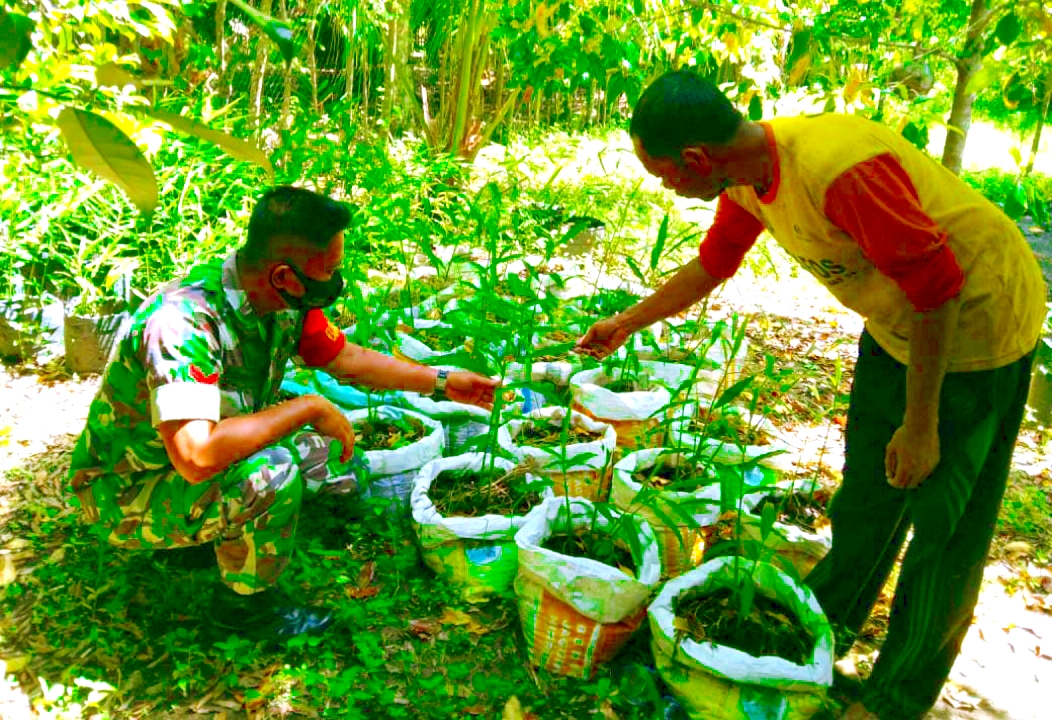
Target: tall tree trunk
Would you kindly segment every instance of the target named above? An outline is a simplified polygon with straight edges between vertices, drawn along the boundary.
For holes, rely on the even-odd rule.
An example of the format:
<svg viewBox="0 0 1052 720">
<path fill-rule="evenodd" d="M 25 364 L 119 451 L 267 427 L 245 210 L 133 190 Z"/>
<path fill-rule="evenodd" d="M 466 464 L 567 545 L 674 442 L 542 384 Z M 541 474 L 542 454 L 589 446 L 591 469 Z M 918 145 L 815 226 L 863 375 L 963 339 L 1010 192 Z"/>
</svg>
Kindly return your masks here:
<svg viewBox="0 0 1052 720">
<path fill-rule="evenodd" d="M 970 126 L 975 95 L 968 91 L 969 82 L 981 66 L 984 41 L 983 35 L 991 15 L 985 0 L 973 0 L 964 49 L 957 61 L 957 71 L 958 75 L 945 143 L 942 164 L 954 173 L 959 174 L 962 167 L 964 150 Z"/>
<path fill-rule="evenodd" d="M 393 0 L 392 5 L 392 12 L 388 21 L 388 28 L 384 40 L 385 63 L 383 117 L 389 131 L 394 131 L 394 110 L 401 94 L 400 88 L 405 81 L 408 66 L 409 44 L 408 8 L 400 0 Z"/>
<path fill-rule="evenodd" d="M 228 67 L 228 51 L 225 27 L 227 0 L 218 0 L 215 15 L 215 25 L 217 52 L 219 59 L 219 77 L 216 83 L 216 90 L 221 93 L 228 101 L 230 96 L 230 87 L 227 81 Z"/>
<path fill-rule="evenodd" d="M 357 5 L 352 11 L 351 21 L 350 25 L 346 29 L 347 33 L 345 49 L 346 55 L 345 99 L 349 100 L 353 97 L 356 53 L 356 48 L 354 43 L 354 39 L 357 33 Z"/>
<path fill-rule="evenodd" d="M 312 110 L 317 115 L 320 111 L 318 91 L 318 70 L 316 54 L 317 41 L 316 37 L 317 31 L 317 22 L 320 0 L 315 0 L 308 6 L 309 18 L 307 29 L 307 41 L 305 50 L 307 58 L 310 82 Z"/>
<path fill-rule="evenodd" d="M 257 52 L 251 75 L 250 90 L 250 100 L 251 116 L 258 127 L 261 112 L 263 88 L 265 81 L 269 51 L 271 42 L 261 30 L 253 26 L 252 32 L 257 38 Z M 270 14 L 273 6 L 273 0 L 261 0 L 259 10 L 266 14 Z"/>
<path fill-rule="evenodd" d="M 1027 164 L 1024 170 L 1023 176 L 1027 176 L 1032 173 L 1036 157 L 1038 153 L 1045 120 L 1052 104 L 1052 87 L 1048 87 L 1041 109 L 1041 113 L 1038 119 L 1038 123 L 1034 134 Z M 1046 87 L 1050 85 L 1049 80 L 1046 80 Z M 1052 75 L 1048 78 L 1052 81 Z"/>
<path fill-rule="evenodd" d="M 282 79 L 283 83 L 283 91 L 280 128 L 286 130 L 290 127 L 291 117 L 291 104 L 293 77 L 292 72 L 292 65 L 291 61 L 286 61 L 283 67 Z M 280 8 L 281 12 L 281 19 L 287 23 L 289 18 L 288 7 L 288 0 L 281 0 Z"/>
</svg>

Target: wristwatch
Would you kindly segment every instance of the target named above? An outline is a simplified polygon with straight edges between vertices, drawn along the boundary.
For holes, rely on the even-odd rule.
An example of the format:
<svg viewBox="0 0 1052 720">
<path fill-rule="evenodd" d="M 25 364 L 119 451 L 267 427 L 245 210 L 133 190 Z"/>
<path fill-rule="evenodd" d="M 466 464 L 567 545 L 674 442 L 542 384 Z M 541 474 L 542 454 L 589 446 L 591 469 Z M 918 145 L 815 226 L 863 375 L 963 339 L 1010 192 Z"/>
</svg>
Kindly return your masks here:
<svg viewBox="0 0 1052 720">
<path fill-rule="evenodd" d="M 444 392 L 446 388 L 447 380 L 450 371 L 446 369 L 439 369 L 437 373 L 434 392 Z"/>
</svg>

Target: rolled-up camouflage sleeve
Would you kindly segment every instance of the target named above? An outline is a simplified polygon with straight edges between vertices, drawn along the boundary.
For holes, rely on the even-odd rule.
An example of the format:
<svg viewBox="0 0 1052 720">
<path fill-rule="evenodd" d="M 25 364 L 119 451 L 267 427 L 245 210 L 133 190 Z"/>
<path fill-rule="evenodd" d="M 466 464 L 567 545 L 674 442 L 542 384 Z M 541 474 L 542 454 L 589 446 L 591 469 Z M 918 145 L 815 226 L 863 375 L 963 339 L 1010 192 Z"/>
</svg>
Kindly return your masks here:
<svg viewBox="0 0 1052 720">
<path fill-rule="evenodd" d="M 147 382 L 150 392 L 151 420 L 154 428 L 164 421 L 204 419 L 219 422 L 221 398 L 219 383 L 222 371 L 222 358 L 217 319 L 208 308 L 186 299 L 171 299 L 155 311 L 145 324 L 143 336 Z"/>
</svg>

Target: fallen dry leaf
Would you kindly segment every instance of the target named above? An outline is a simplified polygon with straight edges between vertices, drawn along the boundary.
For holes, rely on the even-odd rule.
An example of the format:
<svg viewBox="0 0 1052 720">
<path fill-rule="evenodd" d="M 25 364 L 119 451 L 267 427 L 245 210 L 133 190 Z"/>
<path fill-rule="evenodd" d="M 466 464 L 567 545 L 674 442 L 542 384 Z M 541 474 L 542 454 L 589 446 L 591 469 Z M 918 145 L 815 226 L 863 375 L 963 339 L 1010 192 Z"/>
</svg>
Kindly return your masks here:
<svg viewBox="0 0 1052 720">
<path fill-rule="evenodd" d="M 524 720 L 523 710 L 520 702 L 516 696 L 511 696 L 508 701 L 507 701 L 502 713 L 502 720 Z"/>
<path fill-rule="evenodd" d="M 468 625 L 471 621 L 471 617 L 466 612 L 447 607 L 443 611 L 443 615 L 439 618 L 439 622 L 446 625 Z"/>
<path fill-rule="evenodd" d="M 29 664 L 30 657 L 26 655 L 18 655 L 0 659 L 0 677 L 6 676 L 7 674 L 20 672 Z"/>
<path fill-rule="evenodd" d="M 490 632 L 493 628 L 482 625 L 466 612 L 446 607 L 443 612 L 443 615 L 439 618 L 439 622 L 445 625 L 451 625 L 462 626 L 466 628 L 470 634 L 481 635 Z"/>
<path fill-rule="evenodd" d="M 362 599 L 372 597 L 376 595 L 380 592 L 380 587 L 372 585 L 375 575 L 375 562 L 369 561 L 364 564 L 359 573 L 357 584 L 355 587 L 348 586 L 344 589 L 348 597 L 354 599 Z"/>
<path fill-rule="evenodd" d="M 473 716 L 477 716 L 487 714 L 489 710 L 488 706 L 484 705 L 480 703 L 476 705 L 464 708 L 464 712 L 468 714 Z"/>
<path fill-rule="evenodd" d="M 8 585 L 14 582 L 17 577 L 17 569 L 14 561 L 8 554 L 0 555 L 0 587 Z"/>
<path fill-rule="evenodd" d="M 1016 541 L 1007 544 L 1004 549 L 1006 557 L 1012 562 L 1018 562 L 1033 554 L 1033 548 L 1029 543 L 1022 541 Z"/>
<path fill-rule="evenodd" d="M 955 710 L 973 710 L 977 708 L 981 700 L 962 688 L 956 687 L 948 687 L 942 694 L 942 699 Z"/>
<path fill-rule="evenodd" d="M 432 636 L 437 635 L 440 630 L 439 624 L 433 620 L 427 620 L 415 619 L 409 621 L 409 630 L 420 639 L 427 639 Z"/>
</svg>

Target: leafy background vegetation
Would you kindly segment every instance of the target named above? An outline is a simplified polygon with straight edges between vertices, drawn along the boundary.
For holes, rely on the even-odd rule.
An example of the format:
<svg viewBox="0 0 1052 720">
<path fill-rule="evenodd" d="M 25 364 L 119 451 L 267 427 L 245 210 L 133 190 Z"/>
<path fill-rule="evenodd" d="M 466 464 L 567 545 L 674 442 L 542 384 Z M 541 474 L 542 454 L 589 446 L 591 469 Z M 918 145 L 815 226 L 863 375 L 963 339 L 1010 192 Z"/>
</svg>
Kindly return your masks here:
<svg viewBox="0 0 1052 720">
<path fill-rule="evenodd" d="M 0 23 L 0 294 L 5 316 L 18 323 L 49 302 L 96 311 L 139 300 L 195 263 L 225 254 L 240 243 L 253 199 L 267 183 L 301 183 L 354 202 L 358 215 L 348 241 L 348 271 L 365 281 L 367 269 L 396 275 L 479 242 L 472 232 L 482 188 L 495 181 L 500 198 L 497 238 L 525 254 L 562 241 L 574 218 L 595 218 L 608 229 L 595 263 L 639 285 L 651 286 L 690 254 L 712 209 L 675 201 L 636 169 L 622 128 L 646 82 L 669 68 L 690 66 L 720 84 L 751 119 L 834 109 L 883 121 L 931 153 L 1026 225 L 1047 228 L 1052 186 L 1038 152 L 1052 94 L 1052 10 L 1046 3 L 969 0 L 867 2 L 648 0 L 468 0 L 265 0 L 202 2 L 182 0 L 5 0 Z M 467 610 L 420 568 L 411 538 L 383 521 L 337 522 L 325 511 L 304 520 L 305 538 L 285 582 L 291 590 L 337 605 L 346 631 L 274 651 L 228 639 L 211 649 L 193 633 L 191 619 L 207 615 L 213 571 L 170 567 L 161 559 L 102 548 L 61 499 L 66 446 L 7 473 L 10 489 L 3 548 L 35 559 L 34 572 L 11 576 L 3 565 L 7 671 L 29 679 L 38 714 L 47 717 L 154 717 L 203 709 L 268 717 L 293 712 L 331 717 L 494 717 L 514 694 L 539 717 L 654 717 L 668 706 L 645 663 L 645 638 L 591 683 L 535 674 L 528 665 L 511 603 Z M 1013 490 L 1000 528 L 1049 552 L 1046 486 Z M 828 363 L 796 366 L 807 416 L 834 418 L 843 392 Z M 974 168 L 963 168 L 972 117 L 999 129 L 1007 144 Z M 793 274 L 784 256 L 763 246 L 749 260 L 758 274 Z M 650 263 L 654 234 L 664 225 L 665 247 Z"/>
</svg>

